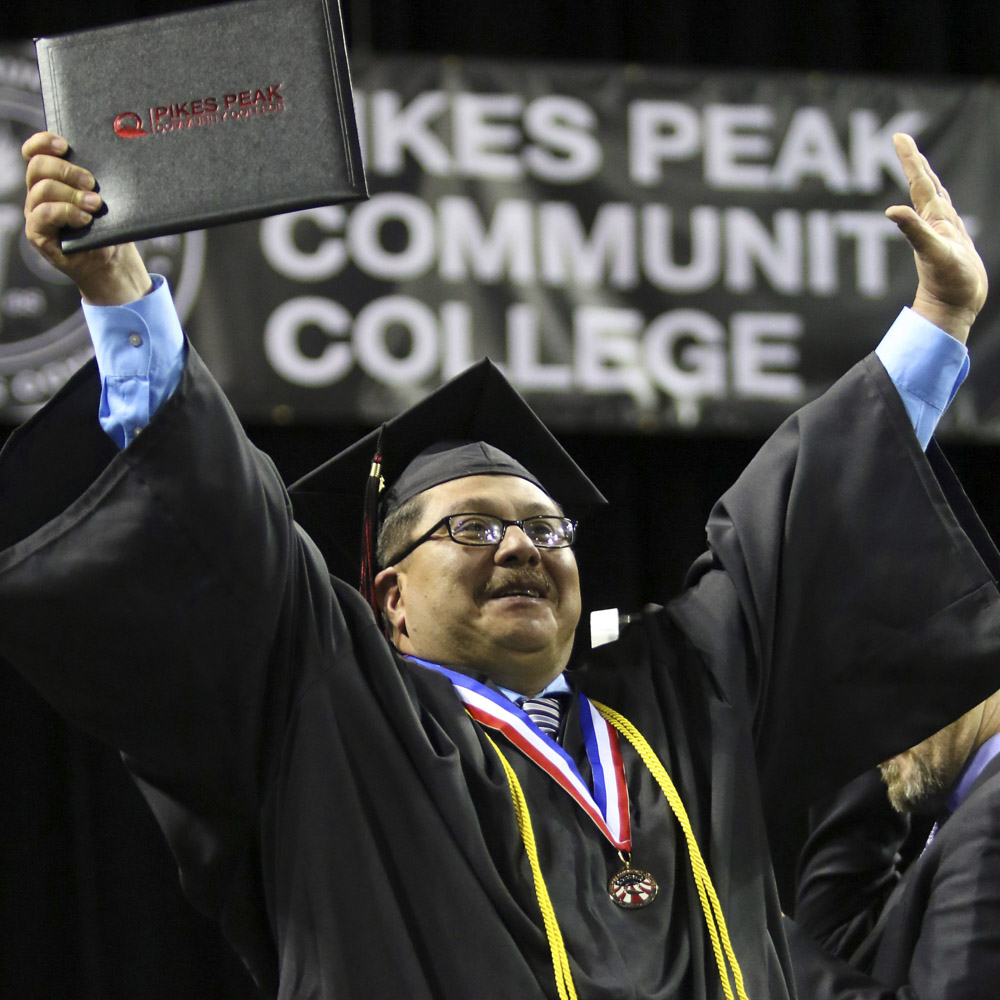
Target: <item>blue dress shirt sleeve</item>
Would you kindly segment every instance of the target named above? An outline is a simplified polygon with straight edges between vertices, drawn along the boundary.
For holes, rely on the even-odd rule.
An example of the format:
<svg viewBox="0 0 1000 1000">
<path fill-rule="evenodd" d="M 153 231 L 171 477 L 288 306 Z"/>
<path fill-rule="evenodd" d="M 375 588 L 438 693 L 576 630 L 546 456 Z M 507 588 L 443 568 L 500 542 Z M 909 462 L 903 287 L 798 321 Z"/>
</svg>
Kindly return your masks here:
<svg viewBox="0 0 1000 1000">
<path fill-rule="evenodd" d="M 904 308 L 876 349 L 876 353 L 899 392 L 922 448 L 926 448 L 942 415 L 970 370 L 968 352 L 964 345 L 910 309 Z"/>
<path fill-rule="evenodd" d="M 83 310 L 93 343 L 102 383 L 102 391 L 98 417 L 101 427 L 123 449 L 149 422 L 158 409 L 169 397 L 179 382 L 186 358 L 186 342 L 166 280 L 161 275 L 152 275 L 153 287 L 150 293 L 135 302 L 116 306 L 97 306 L 83 303 Z"/>
</svg>

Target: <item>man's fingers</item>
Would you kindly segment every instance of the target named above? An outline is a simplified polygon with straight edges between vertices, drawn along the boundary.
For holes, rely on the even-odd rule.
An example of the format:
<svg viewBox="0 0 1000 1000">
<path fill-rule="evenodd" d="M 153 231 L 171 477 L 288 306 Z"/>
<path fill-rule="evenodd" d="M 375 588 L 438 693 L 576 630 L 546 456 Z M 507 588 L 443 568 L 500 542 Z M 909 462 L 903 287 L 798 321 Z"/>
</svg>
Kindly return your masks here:
<svg viewBox="0 0 1000 1000">
<path fill-rule="evenodd" d="M 909 179 L 910 196 L 914 208 L 919 214 L 947 212 L 951 207 L 950 199 L 943 193 L 940 183 L 926 165 L 926 161 L 922 155 L 918 154 L 921 163 L 913 172 Z"/>
<path fill-rule="evenodd" d="M 52 178 L 46 178 L 37 182 L 30 187 L 25 200 L 25 216 L 29 215 L 35 208 L 46 202 L 64 202 L 72 204 L 90 213 L 96 212 L 101 206 L 103 199 L 95 192 L 74 187 Z"/>
<path fill-rule="evenodd" d="M 84 168 L 70 163 L 61 158 L 52 155 L 36 154 L 29 159 L 26 171 L 26 184 L 29 189 L 41 180 L 52 179 L 58 180 L 72 187 L 93 191 L 97 183 L 92 173 Z"/>
<path fill-rule="evenodd" d="M 92 214 L 81 209 L 69 202 L 55 202 L 47 201 L 36 206 L 27 217 L 25 232 L 30 242 L 37 246 L 52 241 L 64 227 L 78 228 L 88 225 L 93 219 Z"/>
<path fill-rule="evenodd" d="M 924 154 L 919 154 L 924 171 L 931 180 L 934 186 L 936 195 L 951 204 L 951 198 L 949 193 L 940 180 Z"/>
<path fill-rule="evenodd" d="M 951 205 L 951 196 L 948 192 L 948 190 L 941 182 L 936 173 L 934 173 L 934 169 L 927 160 L 927 157 L 921 153 L 924 163 L 927 164 L 927 174 L 934 183 L 935 190 L 937 191 L 937 196 Z"/>
<path fill-rule="evenodd" d="M 904 133 L 896 133 L 893 137 L 894 147 L 908 183 L 911 201 L 917 212 L 922 213 L 928 204 L 939 195 L 940 183 L 929 167 L 929 163 L 920 151 L 912 137 Z"/>
<path fill-rule="evenodd" d="M 961 218 L 954 207 L 949 193 L 910 136 L 898 132 L 893 138 L 894 146 L 908 184 L 913 207 L 898 204 L 886 210 L 887 217 L 895 223 L 913 248 L 918 278 L 914 309 L 963 343 L 970 327 L 985 300 L 988 281 L 982 262 Z"/>
<path fill-rule="evenodd" d="M 920 154 L 924 165 L 924 169 L 927 176 L 933 185 L 936 199 L 937 198 L 947 206 L 946 214 L 951 218 L 957 218 L 957 213 L 955 213 L 951 197 L 948 191 L 941 182 L 924 155 Z"/>
<path fill-rule="evenodd" d="M 903 205 L 897 205 L 886 209 L 885 215 L 894 222 L 914 249 L 919 254 L 926 255 L 941 247 L 943 239 L 921 217 L 912 207 Z"/>
<path fill-rule="evenodd" d="M 22 156 L 27 162 L 33 156 L 44 153 L 61 156 L 68 152 L 68 144 L 64 138 L 54 133 L 44 131 L 31 135 L 24 143 L 21 149 Z"/>
<path fill-rule="evenodd" d="M 25 235 L 33 247 L 50 263 L 75 283 L 85 301 L 98 304 L 113 305 L 132 301 L 148 292 L 151 286 L 150 278 L 134 244 L 125 244 L 67 255 L 62 253 L 60 235 L 66 229 L 78 229 L 91 223 L 104 201 L 97 192 L 94 175 L 84 168 L 68 162 L 64 156 L 70 149 L 63 138 L 50 132 L 40 132 L 30 137 L 22 144 L 22 154 L 26 162 Z"/>
<path fill-rule="evenodd" d="M 909 186 L 911 200 L 916 211 L 923 216 L 938 216 L 959 225 L 960 221 L 954 209 L 950 194 L 941 182 L 925 156 L 921 153 L 912 137 L 904 133 L 898 133 L 893 136 L 894 147 L 898 156 Z"/>
<path fill-rule="evenodd" d="M 894 148 L 908 182 L 912 182 L 913 177 L 924 169 L 920 161 L 921 156 L 914 139 L 906 133 L 896 133 L 892 136 Z"/>
</svg>

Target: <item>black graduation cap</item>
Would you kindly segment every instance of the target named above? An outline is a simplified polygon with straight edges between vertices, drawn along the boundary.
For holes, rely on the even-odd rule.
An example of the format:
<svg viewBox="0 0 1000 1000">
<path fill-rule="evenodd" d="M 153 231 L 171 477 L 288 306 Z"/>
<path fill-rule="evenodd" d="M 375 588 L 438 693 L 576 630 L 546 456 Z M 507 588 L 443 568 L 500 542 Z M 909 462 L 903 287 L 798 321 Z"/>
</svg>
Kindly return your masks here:
<svg viewBox="0 0 1000 1000">
<path fill-rule="evenodd" d="M 374 570 L 374 546 L 379 528 L 386 516 L 408 499 L 429 487 L 468 475 L 488 473 L 519 475 L 537 484 L 570 514 L 580 514 L 608 502 L 492 362 L 485 358 L 294 483 L 290 488 L 295 516 L 323 552 L 332 571 L 350 580 L 362 565 L 362 591 L 366 597 Z"/>
</svg>

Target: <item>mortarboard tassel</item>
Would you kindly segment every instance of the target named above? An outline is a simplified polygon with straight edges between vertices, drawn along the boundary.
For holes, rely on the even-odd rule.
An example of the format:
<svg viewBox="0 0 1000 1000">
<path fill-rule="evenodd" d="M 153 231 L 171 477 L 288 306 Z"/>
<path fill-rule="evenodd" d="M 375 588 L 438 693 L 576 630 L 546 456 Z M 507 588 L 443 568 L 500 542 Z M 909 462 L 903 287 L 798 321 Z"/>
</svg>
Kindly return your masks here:
<svg viewBox="0 0 1000 1000">
<path fill-rule="evenodd" d="M 376 616 L 380 621 L 380 615 L 375 598 L 374 583 L 376 572 L 376 551 L 378 531 L 378 511 L 380 494 L 384 486 L 384 480 L 381 474 L 382 453 L 382 438 L 385 427 L 384 422 L 380 428 L 373 460 L 365 488 L 363 507 L 361 548 L 362 554 L 360 584 L 359 589 L 362 595 L 372 608 Z"/>
</svg>

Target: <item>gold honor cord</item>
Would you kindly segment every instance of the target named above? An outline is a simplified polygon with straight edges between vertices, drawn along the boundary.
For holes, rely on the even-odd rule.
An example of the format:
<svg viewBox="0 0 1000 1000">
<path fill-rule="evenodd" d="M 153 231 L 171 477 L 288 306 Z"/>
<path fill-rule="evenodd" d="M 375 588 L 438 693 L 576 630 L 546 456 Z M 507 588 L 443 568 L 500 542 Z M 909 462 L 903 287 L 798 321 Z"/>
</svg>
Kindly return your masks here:
<svg viewBox="0 0 1000 1000">
<path fill-rule="evenodd" d="M 719 974 L 727 1000 L 733 1000 L 733 991 L 725 963 L 728 959 L 739 1000 L 748 1000 L 740 968 L 731 945 L 721 906 L 695 838 L 683 803 L 667 772 L 641 733 L 623 716 L 591 698 L 591 703 L 614 728 L 628 739 L 659 785 L 685 835 L 693 877 L 696 885 Z M 510 788 L 516 819 L 533 876 L 535 888 L 551 953 L 557 988 L 561 1000 L 576 1000 L 577 996 L 570 972 L 568 956 L 539 863 L 529 812 L 522 788 L 510 764 L 489 734 L 484 733 L 500 759 Z"/>
<path fill-rule="evenodd" d="M 659 785 L 684 833 L 688 848 L 691 867 L 721 980 L 727 1000 L 733 1000 L 733 993 L 723 956 L 723 949 L 731 970 L 739 1000 L 747 1000 L 741 971 L 732 948 L 721 906 L 695 838 L 683 803 L 669 775 L 641 733 L 623 716 L 591 698 L 591 703 L 612 726 L 628 739 Z"/>
<path fill-rule="evenodd" d="M 557 988 L 560 1000 L 578 1000 L 569 966 L 569 961 L 562 936 L 540 867 L 528 808 L 521 785 L 512 767 L 489 734 L 483 733 L 494 748 L 503 766 L 510 788 L 516 819 L 532 872 L 536 895 L 540 908 L 552 958 Z"/>
</svg>

